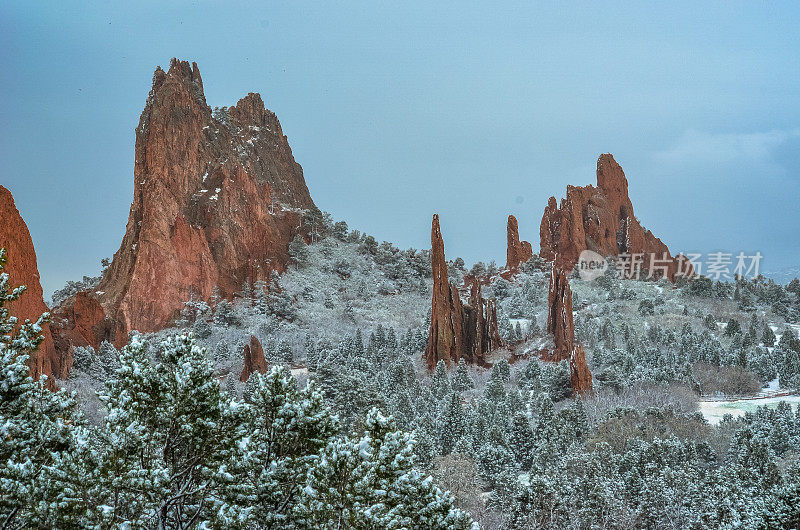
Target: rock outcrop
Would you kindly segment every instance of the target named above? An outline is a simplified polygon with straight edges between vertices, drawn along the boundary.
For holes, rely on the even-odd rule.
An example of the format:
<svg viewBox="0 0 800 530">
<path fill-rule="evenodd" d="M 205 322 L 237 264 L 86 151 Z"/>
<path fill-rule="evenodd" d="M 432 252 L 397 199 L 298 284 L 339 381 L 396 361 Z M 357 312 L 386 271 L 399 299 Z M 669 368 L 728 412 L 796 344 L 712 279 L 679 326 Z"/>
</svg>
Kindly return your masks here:
<svg viewBox="0 0 800 530">
<path fill-rule="evenodd" d="M 13 287 L 25 284 L 26 290 L 18 299 L 7 306 L 13 316 L 17 317 L 20 324 L 26 320 L 37 321 L 41 315 L 50 311 L 43 299 L 43 291 L 40 281 L 36 253 L 28 227 L 17 209 L 11 192 L 0 184 L 0 248 L 5 248 L 7 252 L 7 261 L 4 272 L 9 275 Z M 49 326 L 43 326 L 42 331 L 44 339 L 38 350 L 31 355 L 29 362 L 32 376 L 37 379 L 43 374 L 47 375 L 52 383 L 52 377 L 64 378 L 72 365 L 72 358 L 68 355 L 59 355 L 56 351 L 52 335 Z"/>
<path fill-rule="evenodd" d="M 559 258 L 558 266 L 569 271 L 575 266 L 582 251 L 591 250 L 603 256 L 618 256 L 622 254 L 645 254 L 642 268 L 651 269 L 650 256 L 656 256 L 651 272 L 656 276 L 666 276 L 673 281 L 681 266 L 681 259 L 672 256 L 666 245 L 649 231 L 644 229 L 636 218 L 628 193 L 628 182 L 622 169 L 610 153 L 599 156 L 597 164 L 597 188 L 591 185 L 582 187 L 567 186 L 566 198 L 562 199 L 560 208 L 554 196 L 550 197 L 540 225 L 540 256 L 549 262 Z"/>
<path fill-rule="evenodd" d="M 575 342 L 574 333 L 574 324 L 572 304 L 572 295 L 566 271 L 554 264 L 551 274 L 548 301 L 548 314 L 547 331 L 553 335 L 554 341 L 554 350 L 545 354 L 546 360 L 557 362 L 568 359 L 570 368 L 572 387 L 575 393 L 584 393 L 592 388 L 592 376 L 587 364 L 583 347 Z"/>
<path fill-rule="evenodd" d="M 268 366 L 261 343 L 254 335 L 251 335 L 249 343 L 244 346 L 243 355 L 244 364 L 240 377 L 240 381 L 246 382 L 253 373 L 257 372 L 263 374 L 267 373 Z"/>
<path fill-rule="evenodd" d="M 485 357 L 488 352 L 505 345 L 498 331 L 496 300 L 484 300 L 481 294 L 481 285 L 478 281 L 471 284 L 469 300 L 466 304 L 462 302 L 458 287 L 449 282 L 443 241 L 440 229 L 438 215 L 434 215 L 432 223 L 431 244 L 431 257 L 433 276 L 433 292 L 431 314 L 431 324 L 425 356 L 429 368 L 434 368 L 440 359 L 449 364 L 463 358 L 466 362 L 487 365 Z"/>
<path fill-rule="evenodd" d="M 115 336 L 116 323 L 106 315 L 96 292 L 80 291 L 74 295 L 67 301 L 54 310 L 51 320 L 51 327 L 58 351 L 69 352 L 72 347 L 80 347 L 89 346 L 97 349 L 104 340 L 114 343 L 118 347 L 123 345 L 125 341 L 116 339 L 125 339 L 124 335 Z"/>
<path fill-rule="evenodd" d="M 533 253 L 531 244 L 527 241 L 520 240 L 517 218 L 513 215 L 509 215 L 507 225 L 507 258 L 506 269 L 512 271 L 516 270 L 520 265 L 526 262 L 531 258 Z"/>
<path fill-rule="evenodd" d="M 275 114 L 266 109 L 259 94 L 250 93 L 234 106 L 213 110 L 206 103 L 201 76 L 196 64 L 173 59 L 167 72 L 157 67 L 151 90 L 136 130 L 133 202 L 122 243 L 92 296 L 102 308 L 83 324 L 71 321 L 62 329 L 95 338 L 94 347 L 100 335 L 118 345 L 125 343 L 130 330 L 149 332 L 169 326 L 189 299 L 209 301 L 216 286 L 223 297 L 230 298 L 246 281 L 267 280 L 272 270 L 282 271 L 289 260 L 288 245 L 297 232 L 303 232 L 303 213 L 315 208 L 304 179 L 302 168 L 295 160 Z M 67 306 L 59 311 L 69 317 L 78 311 Z M 71 333 L 64 332 L 62 344 L 69 343 Z M 73 298 L 66 305 L 80 301 Z"/>
</svg>

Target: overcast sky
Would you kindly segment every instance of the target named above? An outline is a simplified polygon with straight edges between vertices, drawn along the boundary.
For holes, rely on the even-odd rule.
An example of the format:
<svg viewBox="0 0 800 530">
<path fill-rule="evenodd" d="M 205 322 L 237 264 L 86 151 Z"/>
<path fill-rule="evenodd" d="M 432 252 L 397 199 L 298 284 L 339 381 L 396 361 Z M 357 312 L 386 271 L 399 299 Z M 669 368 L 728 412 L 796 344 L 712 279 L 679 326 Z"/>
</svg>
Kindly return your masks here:
<svg viewBox="0 0 800 530">
<path fill-rule="evenodd" d="M 99 272 L 99 260 L 118 250 L 132 200 L 134 132 L 157 66 L 167 67 L 172 56 L 198 62 L 210 106 L 231 105 L 250 91 L 260 92 L 267 106 L 277 113 L 317 205 L 353 226 L 402 247 L 429 248 L 431 214 L 439 212 L 448 257 L 504 263 L 506 215 L 517 215 L 522 237 L 539 247 L 539 224 L 548 196 L 563 197 L 567 185 L 594 184 L 597 155 L 610 151 L 625 170 L 637 217 L 675 252 L 761 252 L 768 270 L 800 264 L 800 4 L 786 2 L 655 3 L 565 2 L 539 3 L 528 1 L 480 7 L 477 2 L 308 3 L 104 2 L 3 2 L 0 10 L 0 182 L 11 190 L 33 236 L 46 295 L 69 280 Z"/>
</svg>

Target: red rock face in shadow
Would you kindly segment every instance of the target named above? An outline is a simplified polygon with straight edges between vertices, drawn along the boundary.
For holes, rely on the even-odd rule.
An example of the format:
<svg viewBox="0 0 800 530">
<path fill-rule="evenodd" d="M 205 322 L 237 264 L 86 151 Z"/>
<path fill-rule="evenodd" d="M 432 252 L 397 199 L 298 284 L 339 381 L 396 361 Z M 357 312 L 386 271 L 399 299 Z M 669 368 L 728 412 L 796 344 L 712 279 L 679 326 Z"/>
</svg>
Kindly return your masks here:
<svg viewBox="0 0 800 530">
<path fill-rule="evenodd" d="M 289 260 L 288 245 L 301 228 L 303 211 L 314 207 L 299 164 L 295 161 L 276 115 L 265 108 L 260 96 L 251 92 L 234 106 L 213 111 L 206 103 L 198 65 L 173 59 L 167 72 L 157 67 L 151 90 L 136 130 L 133 200 L 123 241 L 95 291 L 106 316 L 114 322 L 112 342 L 125 343 L 129 330 L 154 331 L 170 325 L 189 298 L 209 300 L 217 284 L 222 297 L 230 298 L 247 281 L 267 280 L 272 270 L 283 271 Z"/>
<path fill-rule="evenodd" d="M 513 215 L 509 215 L 507 225 L 507 260 L 506 269 L 511 271 L 515 270 L 522 264 L 528 261 L 532 256 L 532 245 L 527 241 L 520 241 L 518 225 L 517 219 Z"/>
<path fill-rule="evenodd" d="M 481 283 L 477 282 L 471 284 L 468 304 L 464 305 L 465 337 L 464 343 L 465 351 L 465 362 L 480 364 L 486 364 L 485 357 L 487 353 L 505 345 L 499 331 L 497 319 L 497 304 L 495 299 L 484 300 L 481 293 Z"/>
<path fill-rule="evenodd" d="M 19 299 L 7 305 L 11 315 L 17 317 L 20 324 L 26 320 L 37 321 L 41 315 L 50 311 L 43 299 L 43 290 L 41 285 L 35 249 L 27 226 L 17 209 L 11 191 L 0 185 L 0 248 L 6 248 L 8 261 L 3 271 L 9 275 L 12 287 L 26 285 L 26 290 Z M 37 379 L 43 374 L 48 375 L 52 384 L 52 377 L 64 378 L 71 367 L 72 359 L 69 355 L 58 355 L 49 326 L 45 325 L 42 329 L 44 340 L 36 352 L 32 353 L 29 362 L 32 376 Z"/>
<path fill-rule="evenodd" d="M 244 364 L 240 377 L 240 381 L 246 382 L 253 373 L 257 372 L 263 374 L 267 373 L 268 366 L 261 343 L 255 336 L 251 335 L 250 342 L 244 346 L 243 354 Z"/>
<path fill-rule="evenodd" d="M 541 222 L 540 231 L 541 257 L 550 262 L 558 256 L 558 266 L 571 271 L 583 250 L 591 250 L 603 256 L 617 256 L 621 254 L 645 254 L 643 267 L 650 269 L 650 255 L 654 254 L 656 259 L 665 261 L 655 263 L 664 269 L 668 278 L 673 280 L 679 268 L 677 257 L 672 257 L 668 248 L 662 241 L 640 225 L 634 214 L 633 207 L 628 194 L 628 182 L 622 169 L 610 153 L 599 156 L 597 164 L 597 188 L 591 185 L 583 187 L 567 186 L 567 194 L 559 207 L 555 197 L 550 197 Z M 653 270 L 657 275 L 664 271 L 654 266 Z"/>
<path fill-rule="evenodd" d="M 433 369 L 440 359 L 447 363 L 456 362 L 463 357 L 466 362 L 486 365 L 485 354 L 505 345 L 498 331 L 496 300 L 484 300 L 481 294 L 481 286 L 479 282 L 472 283 L 469 300 L 466 304 L 462 303 L 458 287 L 449 283 L 443 241 L 441 234 L 438 215 L 433 215 L 431 241 L 432 247 L 431 254 L 433 277 L 434 282 L 431 315 L 431 326 L 425 356 L 428 367 Z"/>
<path fill-rule="evenodd" d="M 554 265 L 551 274 L 548 301 L 548 314 L 547 331 L 553 334 L 555 347 L 552 352 L 546 352 L 545 359 L 556 363 L 567 359 L 569 362 L 573 392 L 584 393 L 592 388 L 592 376 L 585 359 L 585 353 L 581 345 L 576 344 L 574 336 L 574 324 L 572 304 L 572 295 L 567 275 L 563 268 L 559 268 Z"/>
</svg>

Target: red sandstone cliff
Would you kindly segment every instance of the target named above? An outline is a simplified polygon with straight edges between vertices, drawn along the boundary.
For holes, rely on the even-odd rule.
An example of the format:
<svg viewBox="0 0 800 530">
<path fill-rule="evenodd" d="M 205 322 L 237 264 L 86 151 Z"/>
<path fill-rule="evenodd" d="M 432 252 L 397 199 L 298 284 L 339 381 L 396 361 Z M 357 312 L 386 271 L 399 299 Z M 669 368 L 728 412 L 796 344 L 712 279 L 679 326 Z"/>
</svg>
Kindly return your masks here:
<svg viewBox="0 0 800 530">
<path fill-rule="evenodd" d="M 0 248 L 6 248 L 8 260 L 4 272 L 9 274 L 12 286 L 25 285 L 27 289 L 18 300 L 9 304 L 10 313 L 22 323 L 26 320 L 37 321 L 42 314 L 50 312 L 43 299 L 43 291 L 40 280 L 35 249 L 27 226 L 16 207 L 12 194 L 8 189 L 0 185 Z M 49 326 L 43 326 L 42 332 L 44 339 L 37 352 L 33 353 L 29 361 L 32 376 L 37 379 L 43 374 L 60 378 L 64 378 L 71 367 L 72 359 L 69 355 L 62 356 L 57 354 Z"/>
<path fill-rule="evenodd" d="M 630 254 L 645 253 L 643 268 L 650 268 L 650 254 L 655 254 L 656 260 L 666 256 L 664 264 L 669 279 L 674 279 L 679 266 L 677 259 L 672 257 L 666 245 L 649 231 L 644 229 L 637 220 L 628 193 L 628 182 L 622 169 L 610 153 L 599 156 L 597 164 L 597 188 L 591 185 L 582 187 L 567 186 L 567 194 L 559 207 L 555 197 L 550 197 L 541 222 L 540 231 L 541 257 L 550 262 L 558 256 L 559 266 L 571 271 L 582 251 L 588 249 L 605 256 L 617 256 L 624 253 Z"/>
<path fill-rule="evenodd" d="M 553 334 L 555 347 L 553 351 L 548 353 L 546 357 L 549 361 L 557 362 L 568 359 L 570 368 L 572 387 L 574 392 L 583 393 L 591 389 L 592 385 L 592 376 L 587 365 L 584 351 L 581 345 L 575 342 L 572 302 L 572 295 L 567 274 L 563 268 L 559 268 L 554 264 L 551 274 L 548 301 L 548 316 L 547 331 Z"/>
<path fill-rule="evenodd" d="M 528 261 L 532 256 L 532 245 L 527 241 L 520 241 L 518 223 L 515 216 L 509 214 L 507 225 L 507 259 L 506 270 L 516 270 L 522 264 Z"/>
<path fill-rule="evenodd" d="M 265 108 L 260 96 L 251 92 L 234 106 L 213 111 L 206 103 L 202 79 L 196 64 L 173 59 L 167 72 L 157 67 L 151 90 L 136 130 L 133 203 L 121 245 L 95 292 L 81 300 L 71 299 L 59 310 L 67 322 L 60 330 L 65 345 L 79 336 L 95 348 L 103 338 L 123 345 L 130 330 L 153 331 L 169 326 L 189 298 L 209 300 L 216 284 L 222 296 L 230 297 L 248 280 L 268 279 L 271 270 L 283 270 L 288 262 L 288 244 L 301 228 L 303 212 L 315 207 L 305 182 L 301 166 L 296 162 L 276 115 Z M 80 303 L 92 308 L 79 323 L 74 321 Z"/>
<path fill-rule="evenodd" d="M 458 288 L 449 282 L 443 242 L 440 229 L 438 215 L 433 215 L 431 241 L 431 256 L 433 276 L 433 292 L 429 338 L 425 353 L 425 357 L 429 368 L 433 368 L 439 360 L 443 360 L 448 364 L 456 362 L 463 357 L 468 363 L 486 364 L 485 355 L 490 351 L 505 345 L 499 334 L 497 322 L 497 310 L 495 300 L 485 300 L 481 295 L 481 286 L 479 282 L 472 282 L 468 304 L 462 303 Z"/>
</svg>

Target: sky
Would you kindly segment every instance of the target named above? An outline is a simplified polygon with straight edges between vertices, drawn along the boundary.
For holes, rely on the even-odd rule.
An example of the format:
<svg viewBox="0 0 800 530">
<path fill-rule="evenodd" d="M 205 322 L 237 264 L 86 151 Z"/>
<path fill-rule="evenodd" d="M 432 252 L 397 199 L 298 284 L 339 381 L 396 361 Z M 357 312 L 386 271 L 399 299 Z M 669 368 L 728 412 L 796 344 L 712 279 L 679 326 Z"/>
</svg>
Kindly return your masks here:
<svg viewBox="0 0 800 530">
<path fill-rule="evenodd" d="M 249 92 L 259 92 L 268 107 L 277 114 L 317 205 L 352 226 L 402 247 L 430 248 L 430 216 L 439 212 L 448 258 L 504 263 L 506 215 L 517 215 L 522 237 L 538 248 L 540 221 L 549 196 L 564 197 L 567 185 L 595 184 L 596 157 L 609 151 L 624 168 L 637 217 L 675 252 L 762 252 L 764 270 L 800 265 L 800 4 L 787 2 L 650 3 L 638 2 L 530 2 L 519 2 L 97 2 L 3 2 L 0 9 L 0 183 L 11 190 L 33 237 L 46 296 L 69 280 L 99 273 L 101 258 L 113 256 L 123 237 L 133 191 L 134 132 L 157 66 L 168 67 L 171 56 L 198 62 L 210 106 L 232 105 Z"/>
</svg>

